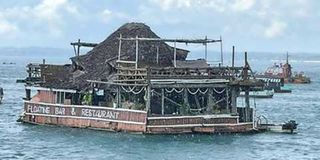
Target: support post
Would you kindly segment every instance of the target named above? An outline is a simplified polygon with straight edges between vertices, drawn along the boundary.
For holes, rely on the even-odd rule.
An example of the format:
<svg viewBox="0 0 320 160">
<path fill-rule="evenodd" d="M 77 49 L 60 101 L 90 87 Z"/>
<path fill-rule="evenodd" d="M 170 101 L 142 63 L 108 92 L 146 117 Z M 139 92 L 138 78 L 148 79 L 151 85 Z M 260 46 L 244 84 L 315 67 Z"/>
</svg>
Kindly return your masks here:
<svg viewBox="0 0 320 160">
<path fill-rule="evenodd" d="M 147 93 L 146 91 L 147 94 L 146 99 L 146 110 L 147 114 L 150 114 L 151 106 L 151 90 L 150 75 L 150 69 L 148 66 L 147 73 L 147 81 L 148 85 L 146 89 Z"/>
<path fill-rule="evenodd" d="M 231 92 L 231 105 L 232 109 L 231 107 L 231 113 L 234 115 L 238 114 L 237 113 L 237 92 L 235 87 L 232 87 Z"/>
<path fill-rule="evenodd" d="M 204 44 L 205 46 L 205 59 L 207 63 L 207 36 L 205 36 L 206 43 Z"/>
<path fill-rule="evenodd" d="M 119 43 L 118 55 L 118 59 L 120 62 L 121 58 L 121 54 L 122 40 L 122 34 L 120 34 Z"/>
<path fill-rule="evenodd" d="M 80 54 L 80 39 L 78 39 L 78 43 L 77 52 L 77 56 L 81 55 Z"/>
<path fill-rule="evenodd" d="M 164 104 L 165 102 L 164 89 L 163 87 L 161 90 L 161 114 L 164 115 L 165 113 L 165 109 L 164 111 L 165 107 Z"/>
<path fill-rule="evenodd" d="M 230 113 L 229 102 L 229 87 L 224 88 L 226 89 L 226 109 L 227 113 Z"/>
<path fill-rule="evenodd" d="M 234 67 L 235 57 L 235 46 L 233 46 L 232 49 L 232 67 Z"/>
<path fill-rule="evenodd" d="M 139 54 L 138 56 L 139 51 L 138 46 L 139 41 L 138 40 L 138 36 L 136 36 L 136 58 L 135 67 L 137 70 L 138 66 L 138 62 Z"/>
<path fill-rule="evenodd" d="M 208 88 L 207 97 L 207 102 L 206 111 L 211 114 L 212 112 L 213 114 L 213 107 L 214 103 L 212 97 L 213 92 L 212 88 Z"/>
<path fill-rule="evenodd" d="M 26 100 L 29 100 L 27 101 L 31 100 L 31 90 L 29 89 L 24 90 L 26 91 Z"/>
<path fill-rule="evenodd" d="M 118 86 L 117 89 L 117 96 L 116 94 L 117 103 L 116 108 L 121 108 L 121 103 L 120 105 L 121 101 L 121 95 L 120 86 Z"/>
<path fill-rule="evenodd" d="M 176 67 L 176 41 L 174 41 L 174 67 Z"/>
<path fill-rule="evenodd" d="M 159 63 L 159 45 L 157 45 L 157 50 L 156 61 L 158 65 Z"/>
<path fill-rule="evenodd" d="M 250 108 L 249 93 L 249 87 L 245 87 L 245 113 L 247 115 L 245 115 L 247 123 L 250 119 L 249 117 L 250 115 Z M 245 81 L 248 80 L 248 73 L 249 67 L 247 59 L 247 52 L 245 52 L 245 61 L 244 74 L 244 78 L 243 78 Z"/>
<path fill-rule="evenodd" d="M 221 58 L 221 66 L 223 66 L 223 49 L 222 36 L 220 36 L 220 46 L 221 56 L 220 54 Z"/>
<path fill-rule="evenodd" d="M 188 95 L 188 89 L 186 88 L 185 87 L 184 92 L 183 99 L 184 97 L 183 101 L 184 103 L 183 107 L 187 107 L 185 109 L 186 113 L 189 113 L 190 109 L 190 107 Z"/>
</svg>

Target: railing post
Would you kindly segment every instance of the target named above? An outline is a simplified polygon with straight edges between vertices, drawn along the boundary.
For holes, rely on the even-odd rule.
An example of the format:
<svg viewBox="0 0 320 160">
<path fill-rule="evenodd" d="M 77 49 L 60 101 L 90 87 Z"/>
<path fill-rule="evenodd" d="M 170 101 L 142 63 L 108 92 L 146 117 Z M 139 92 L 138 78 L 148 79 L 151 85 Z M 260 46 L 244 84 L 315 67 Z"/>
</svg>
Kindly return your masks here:
<svg viewBox="0 0 320 160">
<path fill-rule="evenodd" d="M 120 62 L 121 58 L 121 54 L 122 40 L 122 34 L 120 34 L 119 43 L 118 55 L 118 59 Z"/>
<path fill-rule="evenodd" d="M 136 60 L 135 67 L 137 70 L 138 66 L 138 61 L 139 55 L 138 54 L 139 50 L 138 49 L 138 45 L 139 41 L 138 40 L 138 36 L 136 36 Z"/>
</svg>

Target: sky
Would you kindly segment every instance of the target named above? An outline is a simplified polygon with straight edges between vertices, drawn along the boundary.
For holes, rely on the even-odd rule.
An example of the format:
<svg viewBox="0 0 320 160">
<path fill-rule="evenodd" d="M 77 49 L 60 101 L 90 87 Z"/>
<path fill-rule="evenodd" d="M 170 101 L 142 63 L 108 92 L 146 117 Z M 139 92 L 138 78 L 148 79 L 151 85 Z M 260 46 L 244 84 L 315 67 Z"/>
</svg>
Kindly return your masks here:
<svg viewBox="0 0 320 160">
<path fill-rule="evenodd" d="M 213 39 L 217 39 L 222 36 L 224 50 L 231 50 L 231 46 L 235 45 L 237 49 L 243 51 L 288 52 L 308 52 L 317 53 L 320 49 L 320 1 L 314 0 L 9 0 L 0 0 L 0 47 L 45 47 L 66 48 L 71 47 L 68 43 L 75 41 L 79 38 L 88 42 L 100 42 L 119 27 L 125 23 L 130 22 L 142 22 L 150 26 L 153 31 L 161 37 L 172 38 L 203 38 L 206 36 Z"/>
</svg>

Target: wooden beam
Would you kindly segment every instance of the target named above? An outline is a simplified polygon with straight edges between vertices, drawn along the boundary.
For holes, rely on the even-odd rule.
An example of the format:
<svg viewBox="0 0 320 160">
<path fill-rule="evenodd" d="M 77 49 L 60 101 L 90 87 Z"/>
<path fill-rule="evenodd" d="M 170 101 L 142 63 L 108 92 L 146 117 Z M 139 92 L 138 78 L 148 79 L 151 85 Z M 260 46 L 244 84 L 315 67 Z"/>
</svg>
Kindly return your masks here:
<svg viewBox="0 0 320 160">
<path fill-rule="evenodd" d="M 158 65 L 159 63 L 159 45 L 157 45 L 157 50 L 156 59 Z"/>
<path fill-rule="evenodd" d="M 220 35 L 220 42 L 221 56 L 221 66 L 223 66 L 223 48 L 222 37 Z"/>
<path fill-rule="evenodd" d="M 94 47 L 98 45 L 98 43 L 91 43 L 81 42 L 77 41 L 79 42 L 75 42 L 69 43 L 74 46 L 89 47 Z"/>
<path fill-rule="evenodd" d="M 77 52 L 77 56 L 81 55 L 80 54 L 80 45 L 78 45 Z M 80 44 L 80 39 L 78 39 L 78 44 Z"/>
<path fill-rule="evenodd" d="M 231 107 L 231 113 L 233 114 L 237 114 L 237 92 L 235 87 L 232 87 L 231 92 L 231 105 L 232 109 Z"/>
<path fill-rule="evenodd" d="M 138 66 L 139 52 L 139 45 L 138 36 L 136 36 L 136 54 L 135 67 L 137 70 Z"/>
<path fill-rule="evenodd" d="M 122 45 L 122 41 L 121 37 L 122 39 L 122 34 L 120 34 L 119 44 L 118 53 L 118 61 L 122 60 L 121 59 L 121 50 Z"/>
<path fill-rule="evenodd" d="M 161 91 L 161 114 L 164 115 L 165 113 L 165 99 L 164 92 L 164 88 L 162 88 Z"/>
<path fill-rule="evenodd" d="M 222 88 L 227 86 L 227 84 L 152 84 L 152 88 L 211 88 L 209 87 L 218 88 Z"/>
<path fill-rule="evenodd" d="M 169 42 L 184 43 L 188 44 L 189 43 L 201 44 L 210 43 L 214 43 L 221 42 L 221 38 L 220 40 L 208 39 L 170 39 L 154 38 L 139 38 L 135 37 L 137 38 L 121 38 L 122 40 L 131 41 L 137 41 L 135 40 L 142 41 L 156 41 Z"/>
</svg>

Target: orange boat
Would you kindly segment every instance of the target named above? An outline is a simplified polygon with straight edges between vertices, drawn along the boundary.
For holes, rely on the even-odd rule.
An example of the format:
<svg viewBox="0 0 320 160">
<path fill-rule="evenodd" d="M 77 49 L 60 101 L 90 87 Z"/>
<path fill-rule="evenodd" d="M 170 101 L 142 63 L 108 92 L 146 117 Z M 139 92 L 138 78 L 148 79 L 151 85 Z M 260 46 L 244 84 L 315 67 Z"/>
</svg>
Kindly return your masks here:
<svg viewBox="0 0 320 160">
<path fill-rule="evenodd" d="M 294 72 L 296 73 L 292 74 L 292 68 L 290 64 L 289 63 L 289 56 L 287 52 L 286 62 L 285 64 L 281 64 L 281 62 L 279 65 L 275 63 L 272 67 L 267 68 L 267 69 L 264 73 L 265 76 L 280 78 L 282 78 L 284 79 L 284 83 L 294 83 L 298 84 L 307 83 L 311 83 L 311 82 L 310 78 L 306 76 L 303 72 L 297 73 L 299 72 Z"/>
</svg>

